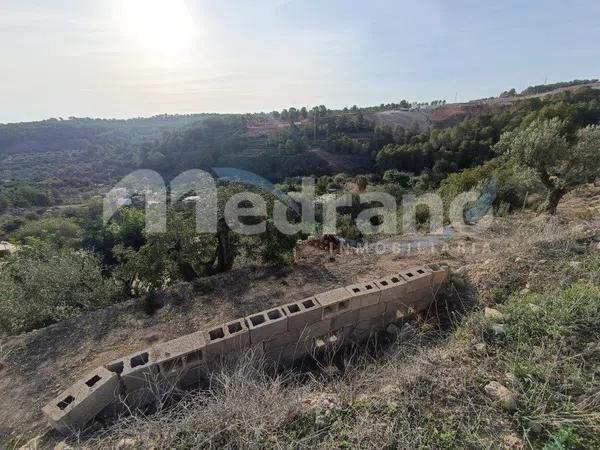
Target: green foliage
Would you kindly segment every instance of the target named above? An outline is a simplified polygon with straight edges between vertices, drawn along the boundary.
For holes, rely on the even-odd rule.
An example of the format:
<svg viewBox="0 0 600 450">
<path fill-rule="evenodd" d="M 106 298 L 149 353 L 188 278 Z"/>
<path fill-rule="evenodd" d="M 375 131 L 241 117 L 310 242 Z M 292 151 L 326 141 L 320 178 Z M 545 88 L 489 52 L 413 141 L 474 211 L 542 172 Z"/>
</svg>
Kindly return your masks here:
<svg viewBox="0 0 600 450">
<path fill-rule="evenodd" d="M 530 86 L 521 92 L 520 95 L 527 95 L 538 94 L 552 91 L 560 88 L 576 86 L 586 84 L 596 83 L 600 80 L 596 79 L 586 79 L 584 80 L 575 80 L 566 82 L 562 82 L 547 84 Z"/>
<path fill-rule="evenodd" d="M 550 289 L 539 294 L 517 295 L 512 297 L 502 310 L 506 317 L 506 338 L 499 353 L 501 360 L 509 372 L 516 378 L 520 395 L 519 409 L 515 417 L 522 429 L 531 430 L 529 439 L 547 444 L 547 448 L 597 448 L 600 443 L 600 408 L 592 400 L 600 388 L 600 382 L 594 372 L 594 365 L 597 360 L 597 343 L 600 338 L 600 287 L 589 284 L 577 283 L 563 289 Z"/>
<path fill-rule="evenodd" d="M 151 294 L 160 289 L 168 286 L 181 279 L 189 281 L 207 274 L 208 268 L 213 265 L 216 248 L 216 238 L 211 235 L 201 235 L 195 232 L 195 218 L 192 209 L 178 209 L 173 207 L 168 210 L 168 220 L 167 233 L 149 236 L 137 250 L 134 246 L 126 246 L 123 240 L 113 248 L 121 265 L 115 270 L 115 276 L 127 285 L 133 285 L 134 289 L 132 295 L 140 295 Z"/>
<path fill-rule="evenodd" d="M 402 172 L 396 169 L 391 169 L 384 172 L 383 181 L 389 183 L 393 183 L 405 188 L 409 186 L 411 180 L 412 174 L 406 172 Z"/>
<path fill-rule="evenodd" d="M 72 220 L 56 217 L 42 219 L 38 221 L 26 223 L 10 236 L 15 241 L 24 244 L 34 245 L 39 242 L 44 242 L 52 244 L 59 248 L 68 248 L 75 249 L 80 247 L 81 239 L 83 232 L 80 226 Z"/>
<path fill-rule="evenodd" d="M 497 161 L 490 161 L 484 165 L 465 170 L 459 173 L 449 175 L 441 184 L 439 192 L 447 208 L 457 195 L 473 190 L 480 192 L 489 184 L 495 181 L 497 193 L 494 205 L 497 210 L 503 205 L 509 210 L 522 208 L 528 195 L 536 193 L 543 193 L 544 189 L 534 172 L 517 167 L 513 164 L 502 164 Z"/>
<path fill-rule="evenodd" d="M 14 333 L 32 330 L 73 316 L 83 311 L 105 306 L 114 301 L 119 290 L 117 284 L 103 277 L 102 268 L 97 258 L 88 252 L 78 251 L 68 251 L 60 252 L 49 246 L 42 246 L 35 249 L 27 248 L 5 259 L 0 274 L 0 326 L 5 332 Z"/>
<path fill-rule="evenodd" d="M 600 126 L 591 125 L 577 131 L 575 135 L 575 143 L 570 142 L 566 133 L 566 123 L 558 118 L 554 118 L 547 120 L 536 120 L 525 127 L 511 132 L 504 133 L 496 147 L 499 151 L 503 152 L 516 163 L 535 171 L 548 191 L 548 212 L 554 213 L 557 205 L 564 194 L 573 188 L 584 183 L 595 179 L 600 171 Z"/>
</svg>

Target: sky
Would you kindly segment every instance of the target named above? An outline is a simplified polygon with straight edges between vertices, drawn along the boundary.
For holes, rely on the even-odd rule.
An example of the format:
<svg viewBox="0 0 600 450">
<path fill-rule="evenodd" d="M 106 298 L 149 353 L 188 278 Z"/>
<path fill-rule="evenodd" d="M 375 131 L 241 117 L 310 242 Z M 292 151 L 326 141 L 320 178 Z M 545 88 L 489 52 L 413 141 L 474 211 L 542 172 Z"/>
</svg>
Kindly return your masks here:
<svg viewBox="0 0 600 450">
<path fill-rule="evenodd" d="M 167 113 L 232 112 L 254 112 L 323 104 L 333 108 L 356 105 L 366 106 L 399 101 L 466 100 L 494 96 L 513 87 L 519 90 L 531 85 L 585 78 L 600 78 L 600 2 L 596 0 L 417 0 L 61 0 L 0 0 L 0 123 L 37 120 L 53 117 L 84 117 L 127 118 Z"/>
</svg>

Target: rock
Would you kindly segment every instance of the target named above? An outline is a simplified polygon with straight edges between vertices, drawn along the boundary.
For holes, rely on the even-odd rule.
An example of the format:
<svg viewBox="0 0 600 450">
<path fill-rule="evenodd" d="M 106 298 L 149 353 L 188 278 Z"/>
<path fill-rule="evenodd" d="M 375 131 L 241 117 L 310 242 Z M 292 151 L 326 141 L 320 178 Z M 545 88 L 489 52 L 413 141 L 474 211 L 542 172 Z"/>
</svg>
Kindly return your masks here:
<svg viewBox="0 0 600 450">
<path fill-rule="evenodd" d="M 526 287 L 527 288 L 522 289 L 520 292 L 521 295 L 526 295 L 530 293 L 530 289 Z"/>
<path fill-rule="evenodd" d="M 574 253 L 579 254 L 584 254 L 586 251 L 586 245 L 576 244 L 571 247 L 571 248 Z"/>
<path fill-rule="evenodd" d="M 537 312 L 535 313 L 542 311 L 542 308 L 539 306 L 532 303 L 528 303 L 528 306 L 532 312 Z"/>
<path fill-rule="evenodd" d="M 518 382 L 518 381 L 515 375 L 510 372 L 506 372 L 508 373 L 505 373 L 505 379 L 507 382 L 509 386 L 513 386 L 517 384 Z"/>
<path fill-rule="evenodd" d="M 486 385 L 484 389 L 487 395 L 494 400 L 500 403 L 505 410 L 514 411 L 517 407 L 517 398 L 516 394 L 511 391 L 507 388 L 494 380 Z"/>
<path fill-rule="evenodd" d="M 74 448 L 70 446 L 64 441 L 62 441 L 60 442 L 54 446 L 53 450 L 71 450 Z"/>
<path fill-rule="evenodd" d="M 516 435 L 514 434 L 507 434 L 502 437 L 503 444 L 504 443 L 505 444 L 505 448 L 518 450 L 519 449 L 523 449 L 524 447 L 523 441 Z"/>
<path fill-rule="evenodd" d="M 523 259 L 521 257 L 517 257 L 516 259 L 515 257 L 515 262 L 519 262 Z"/>
<path fill-rule="evenodd" d="M 143 336 L 142 340 L 147 343 L 150 344 L 150 343 L 154 343 L 160 340 L 161 336 L 159 332 L 150 331 Z"/>
<path fill-rule="evenodd" d="M 130 438 L 123 438 L 116 444 L 115 448 L 118 450 L 132 450 L 138 448 L 138 441 L 134 439 Z"/>
<path fill-rule="evenodd" d="M 477 352 L 481 354 L 485 353 L 487 348 L 487 345 L 484 343 L 476 343 L 474 347 Z"/>
<path fill-rule="evenodd" d="M 502 324 L 494 324 L 491 328 L 491 330 L 496 338 L 500 338 L 505 336 L 506 332 L 505 330 L 505 326 Z"/>
<path fill-rule="evenodd" d="M 487 319 L 500 321 L 504 319 L 504 315 L 499 311 L 498 310 L 493 308 L 485 307 L 484 314 L 484 315 Z"/>
<path fill-rule="evenodd" d="M 578 269 L 582 267 L 582 262 L 576 261 L 571 261 L 569 264 L 570 267 L 574 269 Z"/>
<path fill-rule="evenodd" d="M 537 262 L 540 264 L 546 264 L 547 262 L 547 260 L 546 259 L 542 259 Z"/>
</svg>

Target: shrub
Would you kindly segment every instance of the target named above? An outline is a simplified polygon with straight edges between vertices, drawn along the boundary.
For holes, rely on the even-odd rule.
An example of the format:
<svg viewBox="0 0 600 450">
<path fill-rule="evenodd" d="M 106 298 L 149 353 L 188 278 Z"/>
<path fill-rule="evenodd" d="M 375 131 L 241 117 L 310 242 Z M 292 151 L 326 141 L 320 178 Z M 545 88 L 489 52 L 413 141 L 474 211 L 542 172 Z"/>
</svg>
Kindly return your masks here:
<svg viewBox="0 0 600 450">
<path fill-rule="evenodd" d="M 119 286 L 111 280 L 104 278 L 102 274 L 102 267 L 95 256 L 90 253 L 81 251 L 69 251 L 61 253 L 46 245 L 36 249 L 28 248 L 7 258 L 0 273 L 0 328 L 5 332 L 14 333 L 32 330 L 76 315 L 82 311 L 98 308 L 109 304 L 115 300 Z"/>
</svg>

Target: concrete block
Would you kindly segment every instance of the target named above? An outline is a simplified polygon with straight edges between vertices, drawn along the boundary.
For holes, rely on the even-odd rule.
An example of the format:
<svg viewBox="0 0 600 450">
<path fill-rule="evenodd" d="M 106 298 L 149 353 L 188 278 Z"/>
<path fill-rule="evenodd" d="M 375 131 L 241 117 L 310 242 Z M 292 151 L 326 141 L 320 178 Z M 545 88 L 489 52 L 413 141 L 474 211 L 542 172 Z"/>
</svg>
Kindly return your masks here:
<svg viewBox="0 0 600 450">
<path fill-rule="evenodd" d="M 436 264 L 430 264 L 426 266 L 432 273 L 432 283 L 434 287 L 438 287 L 444 285 L 448 282 L 448 266 L 443 266 Z"/>
<path fill-rule="evenodd" d="M 151 349 L 147 349 L 142 351 L 111 362 L 104 366 L 108 370 L 119 375 L 125 390 L 127 404 L 132 408 L 139 408 L 149 404 L 155 399 L 153 388 L 160 379 L 159 368 L 155 359 L 156 353 Z"/>
<path fill-rule="evenodd" d="M 385 322 L 384 317 L 383 315 L 382 315 L 371 318 L 370 320 L 371 334 L 373 334 L 382 331 L 387 326 Z"/>
<path fill-rule="evenodd" d="M 204 333 L 205 347 L 205 358 L 212 359 L 218 358 L 226 354 L 237 353 L 250 346 L 250 332 L 244 319 L 239 319 L 216 327 Z"/>
<path fill-rule="evenodd" d="M 302 334 L 302 330 L 288 330 L 287 332 L 279 334 L 275 336 L 270 339 L 263 342 L 264 350 L 268 353 L 271 349 L 275 349 L 284 346 L 289 345 L 293 345 L 299 342 Z"/>
<path fill-rule="evenodd" d="M 361 339 L 369 335 L 371 331 L 371 323 L 370 318 L 366 320 L 362 320 L 356 323 L 353 328 L 352 333 L 352 337 L 356 339 L 356 338 Z"/>
<path fill-rule="evenodd" d="M 260 342 L 268 340 L 278 334 L 285 333 L 288 329 L 288 317 L 284 314 L 283 309 L 279 307 L 249 316 L 245 318 L 246 323 L 250 331 L 250 340 L 251 344 L 256 344 Z"/>
<path fill-rule="evenodd" d="M 358 318 L 357 322 L 370 319 L 375 317 L 379 317 L 383 315 L 386 309 L 386 303 L 379 303 L 362 309 L 358 311 Z"/>
<path fill-rule="evenodd" d="M 407 306 L 415 312 L 419 312 L 424 310 L 428 308 L 432 303 L 434 299 L 433 291 L 431 287 L 427 287 L 412 293 L 409 301 Z"/>
<path fill-rule="evenodd" d="M 331 327 L 334 331 L 354 324 L 358 322 L 359 312 L 361 310 L 351 310 L 337 315 L 332 318 L 332 322 Z"/>
<path fill-rule="evenodd" d="M 407 294 L 427 287 L 432 287 L 432 275 L 431 270 L 423 266 L 419 266 L 403 271 L 399 274 L 407 283 Z"/>
<path fill-rule="evenodd" d="M 312 344 L 307 343 L 299 344 L 285 345 L 272 348 L 265 352 L 265 357 L 283 364 L 288 364 L 307 355 L 312 353 Z"/>
<path fill-rule="evenodd" d="M 398 302 L 406 295 L 407 289 L 407 282 L 403 278 L 398 275 L 392 275 L 394 276 L 384 277 L 374 282 L 379 289 L 381 294 L 381 302 L 389 303 L 390 302 Z"/>
<path fill-rule="evenodd" d="M 118 401 L 120 384 L 118 375 L 104 368 L 100 367 L 87 375 L 42 408 L 43 413 L 52 427 L 61 433 L 74 432 L 82 428 L 103 410 L 112 404 Z"/>
<path fill-rule="evenodd" d="M 338 314 L 354 309 L 351 302 L 352 296 L 346 288 L 340 288 L 328 291 L 316 295 L 315 298 L 323 308 L 322 319 L 330 318 Z"/>
<path fill-rule="evenodd" d="M 299 342 L 311 341 L 318 337 L 326 335 L 333 329 L 332 325 L 333 319 L 326 319 L 315 323 L 308 326 L 303 329 L 299 338 Z"/>
<path fill-rule="evenodd" d="M 353 309 L 359 309 L 379 303 L 380 299 L 381 293 L 375 282 L 367 282 L 351 285 L 346 287 L 352 296 L 352 301 Z"/>
<path fill-rule="evenodd" d="M 310 297 L 296 302 L 285 305 L 282 308 L 288 319 L 288 329 L 291 330 L 301 329 L 308 325 L 319 321 L 322 319 L 323 309 L 314 297 Z"/>
<path fill-rule="evenodd" d="M 195 370 L 200 368 L 204 371 L 206 362 L 205 347 L 205 338 L 203 332 L 196 332 L 158 345 L 154 349 L 153 354 L 154 360 L 159 367 L 159 372 L 162 377 L 171 381 L 179 381 L 179 379 L 190 378 L 190 372 L 200 375 L 201 370 Z"/>
</svg>

